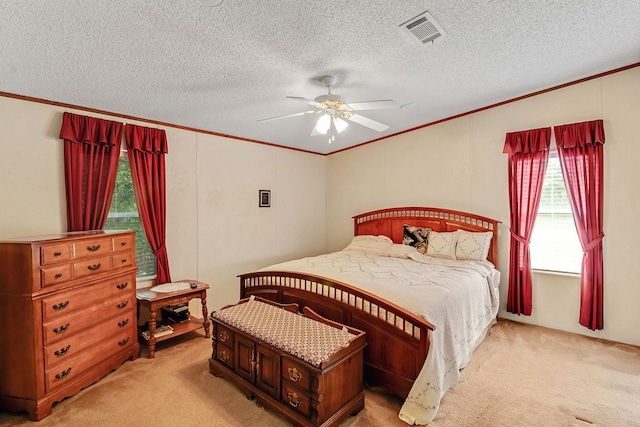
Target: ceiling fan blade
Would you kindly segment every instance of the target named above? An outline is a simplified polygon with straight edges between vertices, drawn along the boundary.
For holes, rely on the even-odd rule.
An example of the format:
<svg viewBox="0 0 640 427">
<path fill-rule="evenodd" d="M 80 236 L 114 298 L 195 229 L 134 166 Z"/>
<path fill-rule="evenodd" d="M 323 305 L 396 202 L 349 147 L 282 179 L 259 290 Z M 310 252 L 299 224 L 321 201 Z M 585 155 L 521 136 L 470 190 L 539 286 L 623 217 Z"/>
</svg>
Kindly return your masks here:
<svg viewBox="0 0 640 427">
<path fill-rule="evenodd" d="M 325 106 L 317 101 L 301 97 L 287 96 L 288 99 L 290 99 L 306 103 L 315 107 L 320 107 L 324 108 Z"/>
<path fill-rule="evenodd" d="M 279 116 L 268 118 L 258 120 L 258 122 L 262 122 L 280 119 L 298 116 L 303 115 L 313 114 L 317 112 L 315 111 L 304 111 L 306 112 L 295 113 L 287 115 Z"/>
<path fill-rule="evenodd" d="M 374 101 L 370 101 L 351 103 L 347 104 L 354 110 L 362 110 L 383 109 L 392 109 L 399 108 L 399 105 L 395 101 L 391 100 L 378 100 Z"/>
<path fill-rule="evenodd" d="M 380 132 L 382 132 L 389 128 L 389 126 L 385 124 L 376 121 L 360 115 L 356 114 L 351 114 L 347 119 L 356 123 L 374 130 Z"/>
</svg>

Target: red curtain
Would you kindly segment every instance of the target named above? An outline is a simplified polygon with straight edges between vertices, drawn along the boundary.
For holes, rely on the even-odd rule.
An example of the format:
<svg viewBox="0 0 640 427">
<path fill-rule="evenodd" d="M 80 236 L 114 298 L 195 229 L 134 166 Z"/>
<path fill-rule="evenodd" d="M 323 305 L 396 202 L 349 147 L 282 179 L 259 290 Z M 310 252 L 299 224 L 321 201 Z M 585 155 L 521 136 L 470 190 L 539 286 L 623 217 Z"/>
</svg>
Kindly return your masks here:
<svg viewBox="0 0 640 427">
<path fill-rule="evenodd" d="M 516 314 L 531 315 L 532 307 L 532 282 L 529 245 L 541 197 L 543 180 L 545 175 L 548 159 L 551 128 L 544 128 L 525 131 L 507 133 L 503 152 L 509 154 L 508 169 L 510 212 L 510 254 L 509 283 L 507 305 L 507 311 Z"/>
<path fill-rule="evenodd" d="M 155 129 L 132 125 L 127 125 L 125 130 L 128 149 L 128 155 L 140 219 L 148 242 L 156 258 L 158 284 L 171 282 L 168 258 L 165 244 L 166 234 L 165 160 L 164 156 L 168 149 L 165 130 Z"/>
<path fill-rule="evenodd" d="M 598 120 L 567 125 L 556 126 L 554 130 L 558 152 L 565 184 L 569 198 L 574 220 L 583 251 L 583 257 L 581 271 L 581 295 L 579 323 L 592 330 L 603 329 L 603 248 L 602 244 L 603 232 L 603 162 L 604 152 L 603 145 L 605 141 L 603 121 Z"/>
<path fill-rule="evenodd" d="M 65 112 L 59 137 L 64 140 L 64 164 L 67 211 L 67 231 L 101 230 L 105 226 L 114 190 L 122 133 L 122 123 L 78 115 Z"/>
</svg>

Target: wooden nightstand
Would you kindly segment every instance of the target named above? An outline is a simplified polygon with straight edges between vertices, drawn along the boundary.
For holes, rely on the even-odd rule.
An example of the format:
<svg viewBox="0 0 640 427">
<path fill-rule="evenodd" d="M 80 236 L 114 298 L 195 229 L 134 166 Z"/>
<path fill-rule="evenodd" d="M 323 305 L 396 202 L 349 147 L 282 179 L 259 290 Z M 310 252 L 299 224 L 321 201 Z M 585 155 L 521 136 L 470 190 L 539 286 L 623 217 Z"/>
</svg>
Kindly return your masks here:
<svg viewBox="0 0 640 427">
<path fill-rule="evenodd" d="M 151 290 L 151 287 L 137 289 L 136 294 L 139 320 L 142 306 L 149 310 L 149 338 L 142 337 L 147 341 L 148 347 L 148 358 L 154 358 L 155 348 L 156 343 L 174 337 L 193 331 L 204 326 L 205 338 L 210 338 L 210 323 L 206 303 L 206 292 L 210 286 L 202 282 L 194 280 L 182 280 L 179 282 L 195 283 L 198 287 L 171 292 L 156 292 Z M 154 337 L 156 330 L 156 314 L 159 309 L 166 306 L 188 303 L 192 298 L 201 298 L 203 317 L 202 321 L 190 316 L 188 321 L 180 323 L 171 324 L 173 331 L 172 333 L 158 337 Z"/>
</svg>

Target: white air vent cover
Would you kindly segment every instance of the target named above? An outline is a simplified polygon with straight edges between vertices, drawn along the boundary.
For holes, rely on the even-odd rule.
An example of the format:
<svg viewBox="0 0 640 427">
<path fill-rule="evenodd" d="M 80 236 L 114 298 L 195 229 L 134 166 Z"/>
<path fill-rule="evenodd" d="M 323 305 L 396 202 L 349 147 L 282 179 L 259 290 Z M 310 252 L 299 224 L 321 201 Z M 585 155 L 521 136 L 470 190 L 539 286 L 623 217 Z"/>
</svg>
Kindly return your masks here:
<svg viewBox="0 0 640 427">
<path fill-rule="evenodd" d="M 399 25 L 402 32 L 410 35 L 412 39 L 416 40 L 422 44 L 433 43 L 438 38 L 447 34 L 442 28 L 427 11 Z"/>
</svg>

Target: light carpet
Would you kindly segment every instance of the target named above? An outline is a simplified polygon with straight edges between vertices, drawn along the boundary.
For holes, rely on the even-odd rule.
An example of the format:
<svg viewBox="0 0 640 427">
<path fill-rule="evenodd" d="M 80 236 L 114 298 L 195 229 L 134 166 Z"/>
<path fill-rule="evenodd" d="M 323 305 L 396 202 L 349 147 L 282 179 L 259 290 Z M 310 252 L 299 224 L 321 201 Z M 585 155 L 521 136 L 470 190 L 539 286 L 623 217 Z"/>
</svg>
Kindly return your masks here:
<svg viewBox="0 0 640 427">
<path fill-rule="evenodd" d="M 436 419 L 431 423 L 432 427 L 469 426 L 640 426 L 640 348 L 633 346 L 594 339 L 574 334 L 503 320 L 490 330 L 486 339 L 476 350 L 457 384 L 445 394 Z M 29 421 L 25 413 L 0 413 L 0 426 L 72 427 L 79 426 L 213 426 L 288 426 L 288 422 L 272 412 L 258 407 L 228 381 L 209 374 L 207 361 L 211 353 L 211 341 L 197 331 L 159 344 L 155 359 L 147 359 L 143 345 L 143 357 L 123 364 L 120 368 L 78 394 L 55 405 L 50 416 L 36 424 Z M 397 418 L 402 401 L 377 390 L 365 388 L 365 410 L 341 423 L 341 427 L 384 426 L 407 426 Z"/>
</svg>

